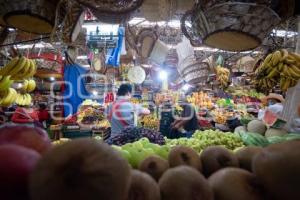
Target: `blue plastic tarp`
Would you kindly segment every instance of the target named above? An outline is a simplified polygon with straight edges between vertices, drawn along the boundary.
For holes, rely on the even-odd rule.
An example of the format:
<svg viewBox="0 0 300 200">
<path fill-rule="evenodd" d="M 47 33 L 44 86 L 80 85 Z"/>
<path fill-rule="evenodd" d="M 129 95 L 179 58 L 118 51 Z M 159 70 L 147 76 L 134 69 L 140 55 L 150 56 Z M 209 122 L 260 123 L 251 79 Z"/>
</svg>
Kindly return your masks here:
<svg viewBox="0 0 300 200">
<path fill-rule="evenodd" d="M 125 28 L 123 27 L 119 27 L 118 34 L 119 37 L 118 38 L 117 47 L 113 49 L 109 49 L 107 53 L 106 65 L 107 64 L 115 67 L 119 67 L 120 63 L 120 59 L 122 48 L 124 38 L 125 34 Z"/>
<path fill-rule="evenodd" d="M 64 69 L 64 73 L 65 89 L 63 94 L 64 98 L 64 116 L 66 117 L 70 115 L 72 115 L 76 113 L 80 104 L 88 97 L 90 96 L 89 92 L 86 90 L 85 85 L 85 78 L 81 78 L 80 81 L 78 81 L 81 76 L 86 74 L 87 72 L 88 71 L 79 65 L 75 64 L 73 65 L 65 65 Z"/>
</svg>

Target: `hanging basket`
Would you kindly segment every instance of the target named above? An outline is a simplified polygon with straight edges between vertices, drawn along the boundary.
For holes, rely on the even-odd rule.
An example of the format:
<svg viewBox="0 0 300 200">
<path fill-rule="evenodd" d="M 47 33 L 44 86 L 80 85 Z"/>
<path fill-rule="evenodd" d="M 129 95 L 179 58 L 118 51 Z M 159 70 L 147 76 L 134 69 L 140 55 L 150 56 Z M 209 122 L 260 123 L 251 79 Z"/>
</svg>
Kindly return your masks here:
<svg viewBox="0 0 300 200">
<path fill-rule="evenodd" d="M 146 20 L 154 22 L 161 21 L 168 21 L 176 12 L 176 4 L 175 0 L 145 0 L 145 1 L 141 7 L 141 9 L 142 13 Z"/>
<path fill-rule="evenodd" d="M 206 83 L 208 79 L 209 73 L 209 66 L 207 63 L 203 62 L 196 61 L 196 59 L 195 58 L 191 56 L 192 57 L 188 57 L 182 61 L 182 62 L 178 67 L 179 74 L 180 74 L 183 79 L 187 82 L 192 85 L 197 85 Z"/>
<path fill-rule="evenodd" d="M 66 43 L 73 43 L 77 38 L 80 33 L 82 25 L 83 25 L 84 21 L 84 11 L 83 7 L 79 4 L 77 3 L 73 3 L 67 11 L 67 14 L 63 23 L 63 30 L 62 28 L 63 34 L 63 41 Z"/>
<path fill-rule="evenodd" d="M 146 28 L 139 31 L 137 41 L 137 52 L 139 56 L 143 59 L 147 59 L 150 55 L 158 38 L 158 36 L 155 29 L 150 28 Z"/>
<path fill-rule="evenodd" d="M 109 14 L 127 14 L 135 10 L 141 6 L 143 2 L 143 0 L 78 0 L 76 1 L 83 5 L 84 5 L 91 9 L 95 11 L 102 12 Z"/>
<path fill-rule="evenodd" d="M 0 13 L 4 14 L 3 18 L 5 22 L 8 26 L 17 28 L 26 32 L 34 33 L 39 34 L 48 34 L 52 31 L 55 19 L 56 7 L 57 3 L 56 1 L 42 0 L 28 0 L 24 1 L 14 0 L 4 0 L 0 6 Z"/>
<path fill-rule="evenodd" d="M 245 51 L 254 49 L 259 46 L 272 29 L 274 27 L 280 23 L 280 17 L 271 9 L 266 4 L 246 3 L 224 0 L 215 0 L 201 6 L 198 5 L 193 11 L 186 15 L 190 15 L 192 27 L 191 26 L 192 31 L 185 31 L 185 35 L 193 41 L 197 41 L 202 40 L 202 44 L 216 48 L 231 51 Z M 184 27 L 186 27 L 186 23 L 184 20 L 182 23 Z M 185 16 L 186 20 L 189 17 Z"/>
</svg>

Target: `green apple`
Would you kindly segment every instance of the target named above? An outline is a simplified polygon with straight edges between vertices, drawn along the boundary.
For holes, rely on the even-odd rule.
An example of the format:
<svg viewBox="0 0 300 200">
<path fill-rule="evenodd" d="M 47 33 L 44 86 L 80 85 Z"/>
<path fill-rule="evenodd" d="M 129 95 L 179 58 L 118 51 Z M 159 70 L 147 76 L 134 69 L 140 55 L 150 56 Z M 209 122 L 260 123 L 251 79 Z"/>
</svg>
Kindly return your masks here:
<svg viewBox="0 0 300 200">
<path fill-rule="evenodd" d="M 123 145 L 122 148 L 124 150 L 130 151 L 128 150 L 133 149 L 135 148 L 133 144 L 131 143 L 130 143 Z"/>
<path fill-rule="evenodd" d="M 165 145 L 163 145 L 163 147 L 162 145 L 160 149 L 157 153 L 157 155 L 158 155 L 162 158 L 167 160 L 168 158 L 169 153 L 171 148 L 169 146 Z"/>
<path fill-rule="evenodd" d="M 149 139 L 145 137 L 143 138 L 142 138 L 138 141 L 144 146 L 150 143 Z"/>
<path fill-rule="evenodd" d="M 137 142 L 132 143 L 135 148 L 138 149 L 143 149 L 143 144 L 139 141 L 135 141 Z"/>
<path fill-rule="evenodd" d="M 122 151 L 122 147 L 115 145 L 111 145 L 111 146 L 114 150 L 121 151 Z"/>
<path fill-rule="evenodd" d="M 127 160 L 129 163 L 131 159 L 131 154 L 126 150 L 121 150 L 120 152 L 123 158 Z"/>
<path fill-rule="evenodd" d="M 152 149 L 156 154 L 160 149 L 161 147 L 157 144 L 149 143 L 145 145 L 144 144 L 144 148 L 147 148 Z"/>
</svg>

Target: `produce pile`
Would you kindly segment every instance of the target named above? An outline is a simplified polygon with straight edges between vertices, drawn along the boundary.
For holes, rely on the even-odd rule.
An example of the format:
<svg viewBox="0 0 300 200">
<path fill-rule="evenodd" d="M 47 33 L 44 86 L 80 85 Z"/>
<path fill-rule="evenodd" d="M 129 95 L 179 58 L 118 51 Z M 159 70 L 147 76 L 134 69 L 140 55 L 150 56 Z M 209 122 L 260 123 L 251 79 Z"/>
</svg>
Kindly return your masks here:
<svg viewBox="0 0 300 200">
<path fill-rule="evenodd" d="M 220 84 L 221 88 L 227 88 L 229 86 L 230 82 L 230 73 L 229 69 L 226 68 L 221 66 L 217 66 L 216 68 L 216 72 L 217 80 Z"/>
<path fill-rule="evenodd" d="M 29 200 L 64 200 L 68 199 L 81 200 L 87 199 L 92 200 L 100 199 L 119 200 L 123 199 L 130 200 L 142 199 L 147 200 L 192 200 L 196 199 L 213 200 L 260 200 L 264 199 L 281 200 L 300 200 L 300 177 L 299 170 L 300 166 L 299 157 L 300 140 L 289 141 L 278 144 L 274 144 L 264 148 L 260 147 L 243 147 L 234 152 L 220 146 L 211 146 L 204 149 L 200 155 L 190 147 L 176 146 L 159 154 L 158 145 L 150 144 L 147 139 L 121 147 L 113 146 L 113 148 L 106 144 L 93 139 L 77 139 L 53 147 L 47 133 L 40 129 L 21 126 L 0 127 L 0 171 L 1 199 L 18 200 L 24 199 Z M 127 160 L 122 157 L 128 157 L 135 163 L 136 169 L 130 167 Z M 148 157 L 141 156 L 140 149 L 148 149 Z M 122 153 L 119 148 L 128 149 Z"/>
<path fill-rule="evenodd" d="M 238 134 L 235 134 L 230 132 L 226 132 L 226 133 L 216 130 L 209 130 L 201 131 L 197 130 L 191 138 L 168 139 L 166 139 L 166 145 L 173 147 L 178 145 L 190 147 L 196 151 L 196 152 L 200 153 L 206 148 L 210 146 L 218 145 L 219 146 L 223 146 L 228 149 L 230 150 L 234 150 L 236 149 L 244 146 L 243 142 Z"/>
<path fill-rule="evenodd" d="M 159 130 L 159 123 L 160 123 L 158 118 L 152 115 L 148 115 L 144 116 L 144 117 L 140 119 L 139 123 L 145 128 L 155 130 Z"/>
<path fill-rule="evenodd" d="M 199 106 L 201 108 L 205 108 L 209 109 L 213 108 L 214 105 L 212 101 L 210 96 L 206 93 L 202 92 L 197 92 L 199 93 L 194 93 L 190 96 L 187 97 L 187 102 L 192 104 L 196 106 Z"/>
<path fill-rule="evenodd" d="M 0 70 L 0 105 L 6 107 L 10 106 L 15 103 L 22 106 L 30 105 L 32 102 L 32 98 L 28 93 L 34 91 L 36 87 L 36 83 L 32 78 L 36 72 L 37 68 L 35 61 L 31 59 L 27 59 L 27 58 L 23 56 L 21 57 L 15 57 L 3 67 Z M 19 93 L 13 88 L 11 88 L 12 84 L 16 81 L 20 83 L 24 83 L 21 89 L 21 93 Z"/>
<path fill-rule="evenodd" d="M 253 121 L 249 122 L 247 126 L 243 126 L 235 128 L 235 133 L 240 135 L 245 145 L 250 146 L 254 146 L 265 147 L 269 145 L 283 142 L 292 140 L 296 140 L 300 139 L 300 134 L 298 134 L 288 133 L 285 129 L 267 128 L 267 127 L 262 121 L 258 120 L 251 120 Z"/>
<path fill-rule="evenodd" d="M 267 90 L 271 89 L 279 83 L 279 85 L 282 91 L 287 91 L 288 88 L 295 86 L 300 78 L 300 54 L 291 53 L 284 49 L 283 49 L 274 52 L 274 53 L 268 55 L 262 64 L 256 69 L 255 73 L 255 77 L 254 84 L 258 87 L 256 88 L 261 88 Z"/>
<path fill-rule="evenodd" d="M 148 140 L 152 143 L 163 145 L 165 142 L 164 136 L 159 132 L 155 130 L 144 128 L 132 127 L 128 127 L 122 131 L 122 133 L 116 136 L 109 138 L 106 142 L 111 145 L 117 145 L 119 146 L 134 142 L 144 137 L 150 139 Z"/>
</svg>

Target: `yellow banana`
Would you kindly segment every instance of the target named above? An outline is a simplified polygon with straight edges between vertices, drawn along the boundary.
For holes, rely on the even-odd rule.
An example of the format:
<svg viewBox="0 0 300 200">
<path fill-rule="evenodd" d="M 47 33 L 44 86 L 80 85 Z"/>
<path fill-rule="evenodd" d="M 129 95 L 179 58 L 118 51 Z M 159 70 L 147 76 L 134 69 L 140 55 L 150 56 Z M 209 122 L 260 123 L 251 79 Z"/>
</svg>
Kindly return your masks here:
<svg viewBox="0 0 300 200">
<path fill-rule="evenodd" d="M 29 82 L 29 86 L 27 90 L 27 92 L 31 92 L 35 90 L 36 86 L 36 82 L 32 79 L 30 79 Z"/>
<path fill-rule="evenodd" d="M 292 58 L 297 61 L 299 64 L 300 62 L 300 55 L 296 53 L 291 52 L 289 53 L 290 57 L 294 57 Z"/>
<path fill-rule="evenodd" d="M 0 70 L 0 75 L 5 76 L 9 74 L 9 70 L 10 71 L 14 68 L 15 68 L 19 61 L 19 57 L 16 57 L 14 58 Z"/>
<path fill-rule="evenodd" d="M 27 91 L 27 90 L 29 86 L 29 81 L 28 80 L 24 80 L 22 89 L 23 91 Z"/>
<path fill-rule="evenodd" d="M 287 91 L 290 86 L 291 82 L 291 79 L 287 78 L 284 83 L 282 89 L 281 87 L 282 91 Z"/>
<path fill-rule="evenodd" d="M 289 53 L 286 49 L 282 49 L 280 50 L 282 54 L 281 62 L 285 60 L 286 58 L 287 60 L 287 58 L 289 54 Z"/>
<path fill-rule="evenodd" d="M 269 54 L 265 59 L 262 64 L 262 66 L 269 65 L 267 64 L 272 64 L 272 60 L 271 62 L 273 55 L 274 54 Z"/>
<path fill-rule="evenodd" d="M 269 79 L 274 77 L 279 74 L 278 69 L 277 68 L 273 68 L 271 72 L 270 72 L 266 78 Z"/>
<path fill-rule="evenodd" d="M 284 61 L 286 64 L 293 65 L 297 64 L 297 60 L 294 59 L 294 56 L 293 58 L 290 54 Z"/>
<path fill-rule="evenodd" d="M 13 80 L 13 77 L 19 73 L 25 66 L 27 63 L 28 65 L 27 61 L 27 57 L 26 59 L 23 55 L 23 57 L 21 57 L 17 65 L 10 71 L 9 72 L 9 73 L 11 76 Z"/>
<path fill-rule="evenodd" d="M 30 70 L 28 74 L 27 73 L 26 78 L 30 78 L 34 76 L 37 70 L 37 67 L 35 61 L 31 59 L 30 62 Z"/>
<path fill-rule="evenodd" d="M 293 77 L 294 78 L 299 79 L 300 77 L 300 69 L 299 69 L 295 66 L 294 65 L 290 65 L 287 70 L 289 76 Z"/>
<path fill-rule="evenodd" d="M 284 63 L 282 62 L 280 62 L 277 66 L 278 71 L 281 72 L 283 71 L 284 67 Z"/>
<path fill-rule="evenodd" d="M 273 53 L 272 60 L 272 65 L 275 66 L 280 62 L 281 58 L 282 58 L 281 53 L 280 51 L 276 51 Z"/>
</svg>

